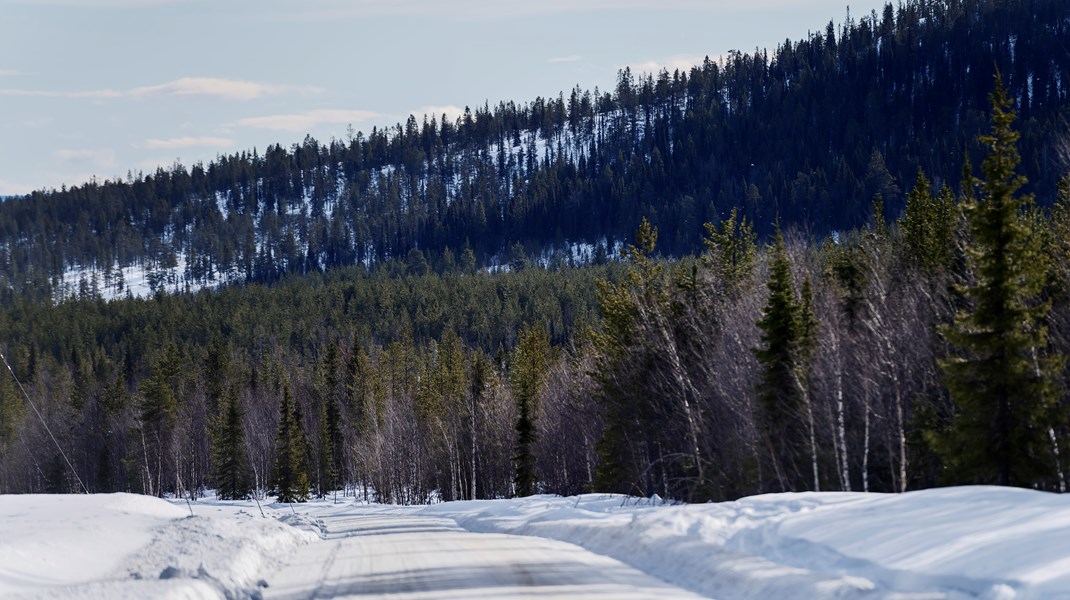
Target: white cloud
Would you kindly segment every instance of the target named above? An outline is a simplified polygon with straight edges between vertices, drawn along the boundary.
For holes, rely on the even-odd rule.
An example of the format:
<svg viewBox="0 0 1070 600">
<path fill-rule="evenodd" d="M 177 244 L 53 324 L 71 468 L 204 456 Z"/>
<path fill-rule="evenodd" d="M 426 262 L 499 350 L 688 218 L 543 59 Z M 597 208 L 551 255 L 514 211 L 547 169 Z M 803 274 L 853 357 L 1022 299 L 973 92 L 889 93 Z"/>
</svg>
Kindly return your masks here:
<svg viewBox="0 0 1070 600">
<path fill-rule="evenodd" d="M 175 149 L 199 147 L 214 148 L 228 148 L 235 145 L 235 141 L 231 139 L 225 138 L 205 136 L 187 136 L 178 138 L 164 139 L 148 139 L 136 146 L 145 149 Z"/>
<path fill-rule="evenodd" d="M 646 73 L 657 74 L 666 69 L 670 73 L 678 70 L 688 72 L 693 66 L 702 64 L 706 56 L 692 55 L 674 55 L 663 59 L 647 60 L 626 65 L 634 73 Z"/>
<path fill-rule="evenodd" d="M 321 109 L 295 114 L 289 114 L 246 118 L 238 121 L 239 125 L 247 127 L 294 132 L 306 132 L 320 125 L 332 125 L 357 123 L 380 117 L 379 113 L 362 110 Z"/>
<path fill-rule="evenodd" d="M 444 114 L 449 121 L 454 122 L 464 114 L 464 108 L 453 105 L 442 105 L 440 106 L 425 106 L 414 111 L 410 114 L 417 115 L 422 115 L 433 116 L 437 119 L 441 119 Z"/>
<path fill-rule="evenodd" d="M 64 149 L 56 150 L 52 155 L 53 159 L 67 166 L 91 169 L 101 169 L 113 167 L 116 162 L 116 158 L 114 150 L 110 148 L 93 148 L 80 150 Z"/>
<path fill-rule="evenodd" d="M 23 75 L 20 71 L 13 69 L 8 69 L 0 68 L 0 77 Z"/>
<path fill-rule="evenodd" d="M 161 84 L 134 88 L 127 93 L 132 97 L 176 96 L 205 96 L 233 100 L 248 100 L 258 98 L 262 96 L 292 93 L 308 94 L 322 92 L 322 89 L 309 86 L 298 86 L 265 84 L 247 81 L 213 78 L 187 77 Z"/>
<path fill-rule="evenodd" d="M 570 55 L 568 56 L 555 57 L 548 59 L 547 63 L 563 63 L 576 62 L 580 61 L 582 57 L 578 55 Z"/>
</svg>

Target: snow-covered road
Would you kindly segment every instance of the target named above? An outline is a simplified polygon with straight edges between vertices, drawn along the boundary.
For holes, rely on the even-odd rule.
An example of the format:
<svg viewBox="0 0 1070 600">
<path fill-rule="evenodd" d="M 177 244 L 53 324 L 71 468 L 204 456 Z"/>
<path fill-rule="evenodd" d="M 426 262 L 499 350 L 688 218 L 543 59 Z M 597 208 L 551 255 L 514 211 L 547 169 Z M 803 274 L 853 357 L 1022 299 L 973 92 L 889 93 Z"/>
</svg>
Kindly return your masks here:
<svg viewBox="0 0 1070 600">
<path fill-rule="evenodd" d="M 693 593 L 720 600 L 1070 600 L 1070 496 L 1011 488 L 957 487 L 896 494 L 826 493 L 773 494 L 714 504 L 667 505 L 658 500 L 599 494 L 565 498 L 552 496 L 442 503 L 429 506 L 368 505 L 351 497 L 327 498 L 294 505 L 204 498 L 192 503 L 127 494 L 0 496 L 0 599 L 219 599 L 360 597 L 419 598 L 681 598 Z"/>
<path fill-rule="evenodd" d="M 300 548 L 288 565 L 266 581 L 265 598 L 285 600 L 346 597 L 408 599 L 473 598 L 521 598 L 648 599 L 701 598 L 612 559 L 570 544 L 536 537 L 468 532 L 448 518 L 421 516 L 387 507 L 380 510 L 366 508 L 348 513 L 332 512 L 319 517 L 326 540 Z"/>
</svg>

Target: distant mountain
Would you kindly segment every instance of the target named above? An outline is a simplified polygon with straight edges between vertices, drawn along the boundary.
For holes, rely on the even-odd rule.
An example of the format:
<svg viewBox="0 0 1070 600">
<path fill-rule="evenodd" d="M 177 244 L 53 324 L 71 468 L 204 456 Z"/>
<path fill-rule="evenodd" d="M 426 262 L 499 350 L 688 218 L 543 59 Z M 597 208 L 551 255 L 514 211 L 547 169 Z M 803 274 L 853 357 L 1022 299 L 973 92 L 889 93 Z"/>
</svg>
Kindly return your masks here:
<svg viewBox="0 0 1070 600">
<path fill-rule="evenodd" d="M 819 234 L 863 224 L 878 193 L 890 218 L 899 212 L 919 167 L 937 181 L 954 185 L 961 179 L 965 155 L 981 156 L 974 139 L 984 126 L 994 71 L 998 67 L 1018 105 L 1024 171 L 1041 198 L 1051 197 L 1058 177 L 1066 171 L 1067 110 L 1070 91 L 1070 4 L 1064 0 L 910 0 L 824 29 L 800 41 L 786 41 L 772 52 L 736 53 L 682 72 L 641 75 L 622 70 L 614 90 L 581 90 L 524 103 L 505 102 L 474 108 L 455 121 L 434 115 L 324 144 L 307 136 L 301 144 L 218 157 L 214 162 L 41 193 L 0 203 L 0 281 L 4 303 L 18 294 L 57 298 L 81 276 L 87 286 L 122 293 L 116 272 L 133 273 L 151 289 L 182 289 L 224 282 L 273 281 L 287 273 L 306 273 L 346 265 L 422 258 L 431 266 L 455 260 L 469 247 L 480 264 L 506 264 L 508 253 L 552 254 L 581 261 L 628 237 L 643 215 L 661 229 L 661 251 L 678 255 L 699 250 L 703 222 L 717 221 L 738 206 L 766 233 L 775 221 Z"/>
</svg>

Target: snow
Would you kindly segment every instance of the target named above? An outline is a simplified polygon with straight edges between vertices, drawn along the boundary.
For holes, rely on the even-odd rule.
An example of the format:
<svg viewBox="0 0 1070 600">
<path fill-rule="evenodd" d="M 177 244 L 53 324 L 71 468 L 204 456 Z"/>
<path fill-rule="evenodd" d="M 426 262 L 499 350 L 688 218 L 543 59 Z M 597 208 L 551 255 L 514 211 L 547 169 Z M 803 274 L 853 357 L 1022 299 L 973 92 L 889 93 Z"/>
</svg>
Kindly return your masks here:
<svg viewBox="0 0 1070 600">
<path fill-rule="evenodd" d="M 256 589 L 262 572 L 274 566 L 298 546 L 319 538 L 306 527 L 294 527 L 279 518 L 254 517 L 246 503 L 194 502 L 192 517 L 185 504 L 132 494 L 99 494 L 91 495 L 0 495 L 0 596 L 29 598 L 212 598 L 235 597 Z"/>
<path fill-rule="evenodd" d="M 298 505 L 264 505 L 265 518 L 253 502 L 193 501 L 193 517 L 185 503 L 125 494 L 82 496 L 0 496 L 0 596 L 107 598 L 142 597 L 248 597 L 340 591 L 355 592 L 386 577 L 401 589 L 424 590 L 410 597 L 463 597 L 478 589 L 483 598 L 520 593 L 512 573 L 552 568 L 576 578 L 561 588 L 539 587 L 540 594 L 577 597 L 622 596 L 651 585 L 648 575 L 672 585 L 664 594 L 686 595 L 683 590 L 724 600 L 753 598 L 1013 600 L 1070 599 L 1070 497 L 1014 488 L 958 487 L 897 494 L 836 493 L 771 494 L 722 503 L 679 505 L 615 495 L 536 496 L 525 499 L 452 502 L 423 507 L 365 505 L 347 497 Z M 428 592 L 429 574 L 440 574 L 448 588 Z M 581 573 L 612 573 L 618 578 L 600 583 Z M 458 568 L 471 575 L 472 581 L 457 581 Z"/>
</svg>

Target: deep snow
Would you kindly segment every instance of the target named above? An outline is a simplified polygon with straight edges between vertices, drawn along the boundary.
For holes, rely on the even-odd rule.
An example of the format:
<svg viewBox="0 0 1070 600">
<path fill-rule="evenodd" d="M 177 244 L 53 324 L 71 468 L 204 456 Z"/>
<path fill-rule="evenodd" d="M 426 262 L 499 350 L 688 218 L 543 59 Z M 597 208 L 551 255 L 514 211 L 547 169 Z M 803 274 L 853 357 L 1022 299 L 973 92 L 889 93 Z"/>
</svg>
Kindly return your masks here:
<svg viewBox="0 0 1070 600">
<path fill-rule="evenodd" d="M 185 504 L 126 494 L 83 496 L 0 496 L 0 595 L 96 598 L 151 597 L 236 597 L 257 595 L 306 544 L 319 544 L 332 523 L 380 519 L 386 511 L 399 518 L 452 520 L 469 531 L 538 536 L 575 544 L 702 595 L 719 598 L 899 598 L 1070 599 L 1070 496 L 992 487 L 956 487 L 893 495 L 853 493 L 774 494 L 715 504 L 675 506 L 609 494 L 563 498 L 543 495 L 524 499 L 443 503 L 428 507 L 386 507 L 359 505 L 351 499 L 294 505 L 265 505 L 266 519 L 252 502 L 194 501 L 192 518 Z M 456 562 L 458 556 L 443 552 L 443 568 Z"/>
</svg>

